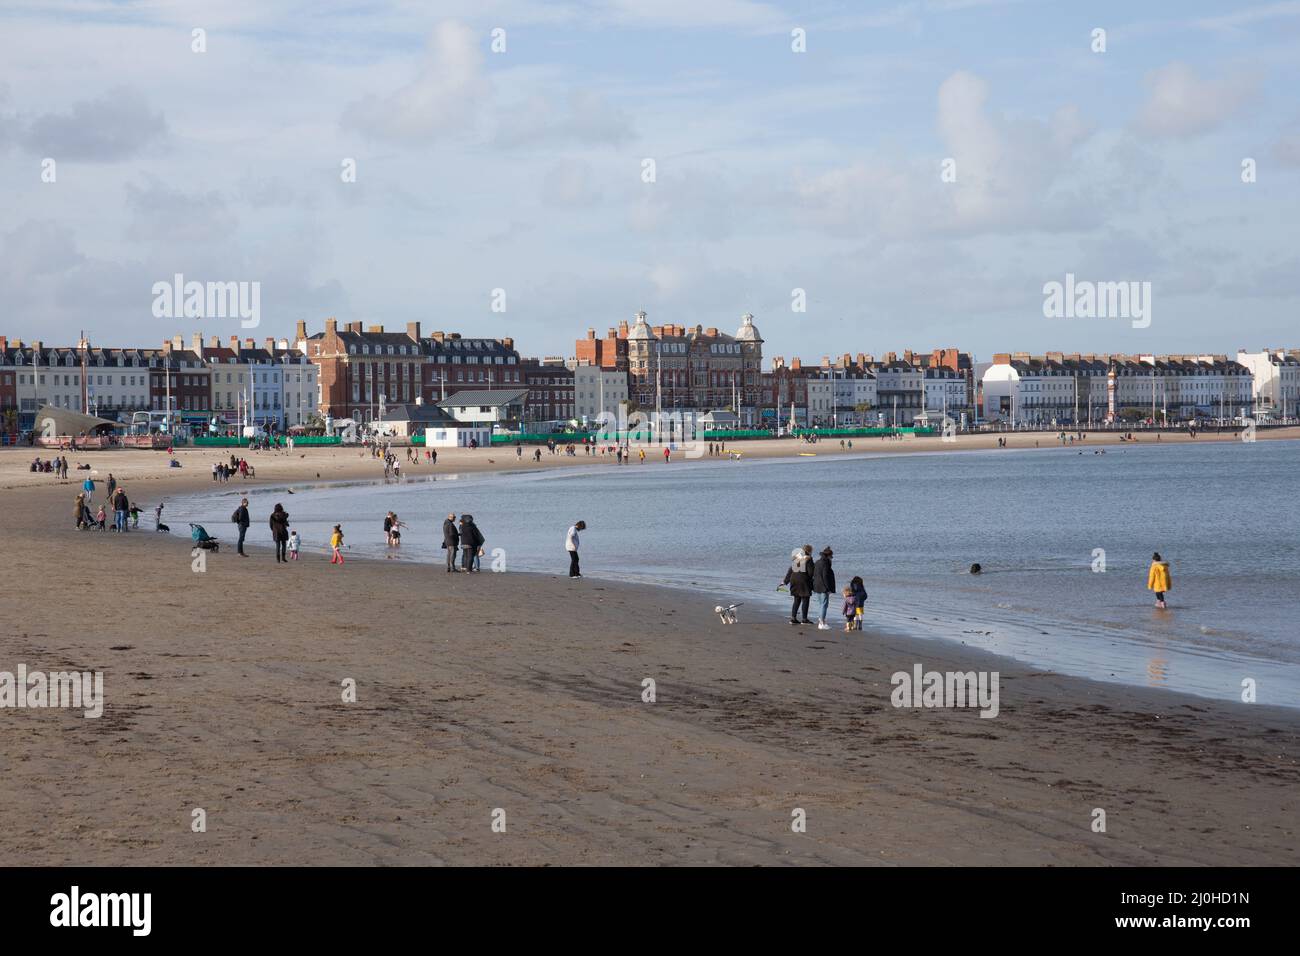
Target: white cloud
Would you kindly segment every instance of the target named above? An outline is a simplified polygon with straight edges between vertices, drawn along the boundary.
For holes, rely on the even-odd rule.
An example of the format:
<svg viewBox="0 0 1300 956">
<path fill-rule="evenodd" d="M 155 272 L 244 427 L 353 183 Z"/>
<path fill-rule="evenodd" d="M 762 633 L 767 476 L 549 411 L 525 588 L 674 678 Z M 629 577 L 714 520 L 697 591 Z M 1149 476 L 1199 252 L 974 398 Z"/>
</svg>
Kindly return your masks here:
<svg viewBox="0 0 1300 956">
<path fill-rule="evenodd" d="M 1147 75 L 1148 96 L 1139 116 L 1139 125 L 1142 130 L 1156 136 L 1179 138 L 1194 136 L 1214 129 L 1232 117 L 1254 94 L 1257 85 L 1252 78 L 1240 75 L 1213 81 L 1200 79 L 1188 64 L 1174 62 Z"/>
<path fill-rule="evenodd" d="M 433 31 L 421 69 L 416 78 L 387 96 L 367 96 L 345 108 L 342 122 L 377 139 L 397 143 L 425 142 L 472 126 L 478 106 L 490 95 L 491 85 L 483 70 L 483 37 L 459 21 L 442 21 Z"/>
<path fill-rule="evenodd" d="M 886 236 L 965 235 L 1026 229 L 1069 230 L 1090 225 L 1095 215 L 1078 195 L 1078 183 L 1069 176 L 1074 151 L 1090 136 L 1090 127 L 1073 106 L 1062 107 L 1047 121 L 1013 120 L 987 108 L 988 88 L 983 79 L 965 71 L 949 76 L 938 89 L 936 123 L 943 145 L 935 156 L 904 158 L 876 156 L 799 180 L 798 189 L 816 223 L 836 234 L 855 236 L 877 229 Z M 941 181 L 941 162 L 953 160 L 956 181 Z"/>
</svg>

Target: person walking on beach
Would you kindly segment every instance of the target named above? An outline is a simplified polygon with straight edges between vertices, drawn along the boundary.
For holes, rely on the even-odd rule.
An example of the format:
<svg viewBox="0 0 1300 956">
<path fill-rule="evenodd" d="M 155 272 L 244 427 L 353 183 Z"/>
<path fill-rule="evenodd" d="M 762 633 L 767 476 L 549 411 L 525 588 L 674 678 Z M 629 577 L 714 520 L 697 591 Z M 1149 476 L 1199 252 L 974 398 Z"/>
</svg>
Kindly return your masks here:
<svg viewBox="0 0 1300 956">
<path fill-rule="evenodd" d="M 92 477 L 88 476 L 83 483 L 83 492 L 85 496 L 85 502 L 88 507 L 93 504 L 93 497 L 95 489 L 95 483 Z"/>
<path fill-rule="evenodd" d="M 1157 551 L 1153 556 L 1149 569 L 1147 587 L 1156 594 L 1156 608 L 1163 609 L 1167 607 L 1165 597 L 1166 592 L 1172 589 L 1171 575 L 1168 562 L 1163 559 Z"/>
<path fill-rule="evenodd" d="M 269 519 L 269 524 L 275 548 L 276 563 L 288 563 L 287 551 L 289 536 L 289 516 L 281 504 L 277 502 Z"/>
<path fill-rule="evenodd" d="M 75 522 L 77 530 L 82 530 L 86 525 L 86 514 L 85 497 L 84 492 L 77 495 L 75 507 Z"/>
<path fill-rule="evenodd" d="M 570 559 L 569 577 L 574 578 L 581 577 L 579 558 L 579 533 L 586 528 L 585 521 L 579 520 L 567 530 L 565 547 Z"/>
<path fill-rule="evenodd" d="M 345 563 L 341 552 L 344 538 L 340 525 L 335 525 L 330 540 L 330 546 L 332 550 L 331 564 L 336 564 L 341 565 Z"/>
<path fill-rule="evenodd" d="M 443 524 L 443 541 L 442 546 L 446 552 L 446 572 L 451 573 L 456 573 L 456 557 L 459 546 L 460 535 L 456 525 L 456 517 L 455 513 L 449 513 Z"/>
<path fill-rule="evenodd" d="M 792 551 L 790 566 L 782 582 L 782 586 L 788 586 L 792 601 L 791 615 L 789 623 L 793 625 L 813 623 L 808 618 L 809 604 L 812 592 L 812 580 L 809 570 L 811 545 Z"/>
<path fill-rule="evenodd" d="M 115 478 L 111 472 L 108 475 L 106 490 L 106 496 L 110 501 L 113 499 L 117 483 Z"/>
<path fill-rule="evenodd" d="M 248 509 L 248 498 L 242 498 L 240 504 L 232 514 L 231 519 L 239 528 L 237 547 L 237 553 L 241 556 L 247 556 L 243 549 L 246 534 L 250 524 L 250 517 Z"/>
<path fill-rule="evenodd" d="M 299 560 L 300 544 L 300 536 L 296 530 L 291 530 L 289 534 L 288 543 L 288 553 L 291 559 L 295 561 Z"/>
<path fill-rule="evenodd" d="M 833 553 L 831 548 L 827 547 L 821 553 L 820 557 L 815 563 L 813 571 L 813 582 L 812 589 L 817 598 L 820 613 L 817 627 L 820 631 L 830 629 L 827 620 L 829 602 L 831 594 L 835 593 L 836 585 L 832 562 Z"/>
</svg>

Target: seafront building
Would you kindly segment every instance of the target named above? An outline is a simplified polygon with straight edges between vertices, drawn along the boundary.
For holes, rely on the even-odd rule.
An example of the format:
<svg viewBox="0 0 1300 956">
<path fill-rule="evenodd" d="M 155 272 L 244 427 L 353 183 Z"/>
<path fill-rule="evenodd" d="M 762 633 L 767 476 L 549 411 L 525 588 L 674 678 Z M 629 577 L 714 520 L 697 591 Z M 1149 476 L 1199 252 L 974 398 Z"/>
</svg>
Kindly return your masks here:
<svg viewBox="0 0 1300 956">
<path fill-rule="evenodd" d="M 574 372 L 562 357 L 550 356 L 539 359 L 522 359 L 520 365 L 523 381 L 528 390 L 524 411 L 525 421 L 533 425 L 552 426 L 575 418 L 575 379 Z"/>
<path fill-rule="evenodd" d="M 998 353 L 981 379 L 982 419 L 989 422 L 1001 422 L 1016 426 L 1040 426 L 1148 421 L 1174 423 L 1208 419 L 1250 417 L 1254 412 L 1254 389 L 1251 369 L 1222 355 L 1068 355 L 1050 352 L 1038 357 L 1023 353 Z"/>
<path fill-rule="evenodd" d="M 1260 416 L 1266 415 L 1289 419 L 1300 416 L 1300 350 L 1266 349 L 1254 352 L 1239 350 L 1236 357 L 1237 362 L 1249 369 L 1252 376 L 1252 389 L 1256 410 Z"/>
<path fill-rule="evenodd" d="M 627 372 L 602 368 L 596 365 L 578 363 L 572 368 L 573 384 L 573 418 L 584 424 L 606 421 L 616 421 L 621 409 L 627 405 L 629 394 L 629 380 Z"/>
<path fill-rule="evenodd" d="M 379 419 L 386 404 L 414 403 L 417 398 L 430 405 L 463 390 L 514 387 L 521 383 L 520 357 L 511 339 L 466 339 L 455 333 L 434 332 L 428 337 L 422 336 L 420 322 L 408 323 L 405 332 L 389 332 L 381 325 L 364 326 L 360 321 L 340 325 L 333 318 L 326 320 L 324 331 L 308 335 L 305 321 L 297 323 L 294 345 L 318 368 L 318 412 L 323 417 L 367 422 Z"/>
<path fill-rule="evenodd" d="M 575 345 L 576 369 L 586 365 L 613 373 L 626 372 L 629 407 L 634 410 L 675 412 L 692 411 L 701 413 L 716 409 L 732 409 L 743 426 L 758 425 L 761 415 L 762 384 L 761 379 L 762 339 L 750 313 L 743 316 L 736 335 L 729 335 L 714 327 L 667 324 L 650 326 L 646 312 L 639 311 L 631 328 L 623 321 L 603 339 L 597 339 L 593 328 Z M 611 377 L 601 377 L 607 389 L 611 385 Z"/>
<path fill-rule="evenodd" d="M 82 338 L 74 347 L 0 338 L 0 414 L 5 434 L 31 429 L 37 408 L 47 406 L 128 422 L 144 413 L 198 430 L 256 425 L 275 431 L 348 419 L 362 424 L 393 420 L 387 409 L 442 406 L 443 413 L 476 425 L 523 427 L 542 432 L 592 424 L 603 414 L 663 411 L 743 428 L 855 426 L 999 423 L 1027 427 L 1149 420 L 1169 424 L 1223 418 L 1295 418 L 1300 412 L 1300 350 L 1273 348 L 1227 355 L 1163 355 L 998 353 L 986 364 L 955 348 L 822 357 L 818 364 L 776 355 L 763 370 L 763 341 L 751 314 L 744 315 L 734 336 L 709 325 L 651 324 L 643 310 L 598 338 L 590 328 L 569 357 L 523 358 L 510 338 L 469 338 L 453 332 L 422 333 L 419 321 L 400 331 L 328 319 L 316 334 L 298 321 L 293 337 L 262 340 L 175 335 L 156 348 L 104 348 Z M 450 403 L 461 392 L 500 392 L 490 401 Z"/>
</svg>

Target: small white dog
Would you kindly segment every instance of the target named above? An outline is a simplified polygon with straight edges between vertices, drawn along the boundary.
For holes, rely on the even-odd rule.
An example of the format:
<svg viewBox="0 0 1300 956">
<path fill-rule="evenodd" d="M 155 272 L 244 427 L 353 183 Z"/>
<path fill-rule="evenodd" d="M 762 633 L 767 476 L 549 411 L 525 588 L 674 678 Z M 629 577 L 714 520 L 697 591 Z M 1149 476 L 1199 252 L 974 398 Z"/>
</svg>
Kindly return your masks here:
<svg viewBox="0 0 1300 956">
<path fill-rule="evenodd" d="M 715 613 L 717 613 L 724 624 L 734 624 L 738 622 L 738 618 L 735 612 L 736 608 L 743 605 L 740 603 L 727 606 L 715 605 Z"/>
</svg>

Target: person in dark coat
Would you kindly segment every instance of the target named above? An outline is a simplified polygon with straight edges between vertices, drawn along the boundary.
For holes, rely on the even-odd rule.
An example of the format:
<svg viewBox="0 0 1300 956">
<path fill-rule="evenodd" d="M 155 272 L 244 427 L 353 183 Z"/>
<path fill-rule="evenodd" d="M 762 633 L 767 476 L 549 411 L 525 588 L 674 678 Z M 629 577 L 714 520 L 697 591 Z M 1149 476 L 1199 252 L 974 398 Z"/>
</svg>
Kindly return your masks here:
<svg viewBox="0 0 1300 956">
<path fill-rule="evenodd" d="M 232 515 L 232 522 L 237 524 L 239 530 L 237 552 L 241 556 L 247 556 L 243 548 L 245 539 L 250 523 L 250 517 L 248 509 L 248 499 L 243 497 L 239 506 Z"/>
<path fill-rule="evenodd" d="M 288 563 L 287 550 L 289 535 L 289 516 L 280 503 L 277 503 L 269 519 L 269 524 L 275 546 L 277 563 Z"/>
<path fill-rule="evenodd" d="M 451 512 L 443 522 L 443 541 L 442 546 L 446 553 L 446 572 L 451 573 L 457 572 L 456 557 L 459 546 L 460 535 L 455 522 L 457 517 Z"/>
<path fill-rule="evenodd" d="M 801 548 L 792 553 L 791 563 L 781 584 L 788 585 L 793 600 L 790 619 L 792 625 L 813 623 L 808 619 L 809 604 L 812 592 L 811 557 Z"/>
<path fill-rule="evenodd" d="M 485 539 L 475 524 L 471 515 L 466 514 L 461 516 L 460 539 L 462 554 L 462 571 L 469 572 L 474 571 L 474 560 Z"/>
<path fill-rule="evenodd" d="M 114 514 L 114 530 L 123 533 L 127 532 L 127 515 L 129 508 L 129 501 L 123 489 L 119 488 L 111 497 Z"/>
<path fill-rule="evenodd" d="M 832 562 L 833 553 L 831 548 L 827 547 L 822 552 L 814 566 L 813 573 L 812 589 L 817 599 L 820 612 L 819 619 L 817 626 L 819 630 L 831 628 L 826 621 L 830 596 L 836 592 L 836 585 Z"/>
</svg>

